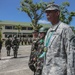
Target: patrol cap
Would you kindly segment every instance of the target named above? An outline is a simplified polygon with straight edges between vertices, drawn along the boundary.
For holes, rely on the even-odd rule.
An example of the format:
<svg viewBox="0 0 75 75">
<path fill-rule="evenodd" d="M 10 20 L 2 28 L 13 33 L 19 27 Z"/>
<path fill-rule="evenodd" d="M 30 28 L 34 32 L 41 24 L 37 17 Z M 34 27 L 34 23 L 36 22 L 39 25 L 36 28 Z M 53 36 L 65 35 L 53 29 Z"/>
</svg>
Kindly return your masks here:
<svg viewBox="0 0 75 75">
<path fill-rule="evenodd" d="M 47 6 L 46 10 L 45 11 L 45 12 L 51 10 L 59 10 L 60 12 L 60 10 L 59 6 L 53 3 L 49 3 Z"/>
</svg>

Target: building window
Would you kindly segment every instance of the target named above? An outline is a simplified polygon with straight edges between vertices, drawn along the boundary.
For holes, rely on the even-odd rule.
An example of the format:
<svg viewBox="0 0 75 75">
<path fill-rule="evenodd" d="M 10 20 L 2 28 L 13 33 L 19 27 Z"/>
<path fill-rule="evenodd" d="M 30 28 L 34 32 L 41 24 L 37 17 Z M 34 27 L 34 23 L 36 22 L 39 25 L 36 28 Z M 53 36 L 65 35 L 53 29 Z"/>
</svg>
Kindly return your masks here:
<svg viewBox="0 0 75 75">
<path fill-rule="evenodd" d="M 26 30 L 26 27 L 22 27 L 22 30 Z"/>
<path fill-rule="evenodd" d="M 28 27 L 28 30 L 33 30 L 33 28 L 32 27 Z"/>
<path fill-rule="evenodd" d="M 12 29 L 12 26 L 5 26 L 5 29 Z"/>
<path fill-rule="evenodd" d="M 14 25 L 13 28 L 14 29 L 16 30 L 17 29 Z"/>
</svg>

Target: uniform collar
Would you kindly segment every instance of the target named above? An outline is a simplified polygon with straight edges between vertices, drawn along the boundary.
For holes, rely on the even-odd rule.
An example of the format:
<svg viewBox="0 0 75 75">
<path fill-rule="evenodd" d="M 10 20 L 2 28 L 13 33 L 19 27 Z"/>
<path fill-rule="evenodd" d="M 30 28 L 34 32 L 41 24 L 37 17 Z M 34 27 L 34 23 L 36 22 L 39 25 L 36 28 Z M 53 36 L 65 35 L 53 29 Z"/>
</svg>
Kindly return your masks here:
<svg viewBox="0 0 75 75">
<path fill-rule="evenodd" d="M 53 24 L 50 28 L 51 33 L 52 32 L 56 31 L 61 22 L 59 21 L 58 23 L 53 26 Z"/>
</svg>

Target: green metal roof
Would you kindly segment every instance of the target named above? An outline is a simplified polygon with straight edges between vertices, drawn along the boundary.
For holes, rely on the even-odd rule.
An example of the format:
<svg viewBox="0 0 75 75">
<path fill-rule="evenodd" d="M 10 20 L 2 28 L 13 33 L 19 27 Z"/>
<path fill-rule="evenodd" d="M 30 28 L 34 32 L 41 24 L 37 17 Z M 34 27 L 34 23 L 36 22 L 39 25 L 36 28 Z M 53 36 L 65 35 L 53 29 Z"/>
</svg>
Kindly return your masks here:
<svg viewBox="0 0 75 75">
<path fill-rule="evenodd" d="M 26 26 L 30 26 L 31 23 L 23 22 L 18 22 L 6 21 L 0 21 L 0 26 L 1 24 L 4 25 L 19 25 Z"/>
<path fill-rule="evenodd" d="M 18 22 L 6 21 L 0 21 L 0 25 L 16 25 L 27 26 L 31 27 L 30 23 L 31 24 L 32 23 L 26 22 Z M 45 27 L 50 27 L 50 24 L 39 24 Z"/>
</svg>

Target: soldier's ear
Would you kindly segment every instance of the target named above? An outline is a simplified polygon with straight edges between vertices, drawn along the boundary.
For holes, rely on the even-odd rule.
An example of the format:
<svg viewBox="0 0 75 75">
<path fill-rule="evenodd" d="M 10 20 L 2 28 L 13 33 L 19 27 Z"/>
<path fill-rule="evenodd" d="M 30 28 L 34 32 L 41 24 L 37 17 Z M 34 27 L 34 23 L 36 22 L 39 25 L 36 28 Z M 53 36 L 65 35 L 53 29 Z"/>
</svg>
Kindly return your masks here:
<svg viewBox="0 0 75 75">
<path fill-rule="evenodd" d="M 57 11 L 56 15 L 59 16 L 60 15 L 60 11 Z"/>
</svg>

